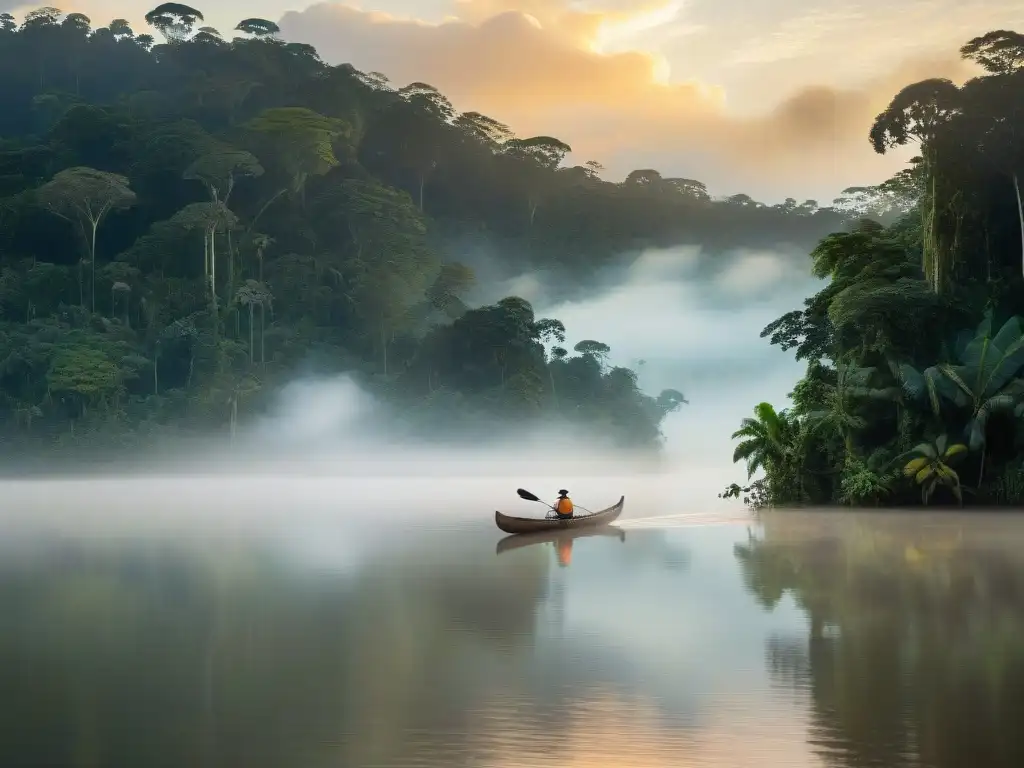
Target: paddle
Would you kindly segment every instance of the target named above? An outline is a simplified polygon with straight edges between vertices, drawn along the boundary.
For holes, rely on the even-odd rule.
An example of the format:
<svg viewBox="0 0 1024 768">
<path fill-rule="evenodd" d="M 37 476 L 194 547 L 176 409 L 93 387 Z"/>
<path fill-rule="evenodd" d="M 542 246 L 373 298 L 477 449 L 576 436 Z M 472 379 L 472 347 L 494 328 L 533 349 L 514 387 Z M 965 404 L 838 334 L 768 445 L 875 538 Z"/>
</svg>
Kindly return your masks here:
<svg viewBox="0 0 1024 768">
<path fill-rule="evenodd" d="M 521 499 L 537 502 L 543 504 L 551 510 L 555 511 L 554 507 L 540 499 L 538 496 L 524 489 L 517 489 L 517 493 Z"/>
</svg>

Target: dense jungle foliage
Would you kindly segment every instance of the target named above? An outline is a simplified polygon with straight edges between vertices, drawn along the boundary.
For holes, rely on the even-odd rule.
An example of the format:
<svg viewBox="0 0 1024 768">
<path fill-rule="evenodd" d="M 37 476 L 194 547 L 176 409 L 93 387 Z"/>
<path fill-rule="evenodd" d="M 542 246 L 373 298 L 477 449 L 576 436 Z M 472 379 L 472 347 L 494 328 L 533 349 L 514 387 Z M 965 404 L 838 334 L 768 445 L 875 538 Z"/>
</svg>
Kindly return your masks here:
<svg viewBox="0 0 1024 768">
<path fill-rule="evenodd" d="M 633 370 L 608 365 L 608 346 L 590 339 L 565 349 L 565 329 L 558 320 L 537 318 L 528 302 L 513 296 L 488 307 L 468 305 L 474 284 L 473 253 L 487 252 L 507 276 L 542 270 L 581 292 L 598 271 L 646 248 L 693 242 L 713 253 L 773 243 L 806 248 L 860 210 L 892 197 L 854 189 L 834 207 L 821 208 L 813 201 L 767 206 L 742 195 L 713 201 L 702 183 L 640 168 L 619 184 L 600 180 L 598 162 L 562 168 L 571 147 L 552 136 L 517 138 L 507 126 L 476 112 L 458 113 L 440 92 L 423 82 L 393 89 L 383 76 L 325 64 L 310 46 L 280 41 L 274 22 L 246 18 L 229 43 L 194 8 L 170 2 L 145 17 L 163 43 L 119 20 L 94 30 L 87 16 L 46 7 L 28 13 L 20 26 L 9 14 L 0 15 L 0 59 L 7 74 L 0 84 L 0 401 L 3 436 L 21 445 L 112 445 L 214 427 L 226 432 L 267 406 L 267 397 L 298 370 L 350 371 L 421 431 L 542 418 L 598 428 L 622 446 L 657 446 L 662 418 L 684 401 L 679 391 L 643 395 Z M 704 269 L 724 268 L 706 255 Z"/>
<path fill-rule="evenodd" d="M 792 407 L 781 411 L 763 402 L 738 430 L 734 461 L 746 461 L 751 475 L 763 469 L 764 477 L 743 489 L 735 483 L 722 495 L 742 496 L 755 505 L 846 503 L 857 505 L 949 501 L 1016 504 L 1024 502 L 1024 320 L 1024 221 L 1019 178 L 1024 158 L 1024 35 L 1003 29 L 973 39 L 961 48 L 962 56 L 977 63 L 986 73 L 959 87 L 945 79 L 926 80 L 905 87 L 876 119 L 869 138 L 878 153 L 916 141 L 921 155 L 889 184 L 915 203 L 905 217 L 886 225 L 867 218 L 851 231 L 829 234 L 811 253 L 813 273 L 829 282 L 801 308 L 767 325 L 761 335 L 807 362 L 807 373 L 791 393 Z"/>
</svg>

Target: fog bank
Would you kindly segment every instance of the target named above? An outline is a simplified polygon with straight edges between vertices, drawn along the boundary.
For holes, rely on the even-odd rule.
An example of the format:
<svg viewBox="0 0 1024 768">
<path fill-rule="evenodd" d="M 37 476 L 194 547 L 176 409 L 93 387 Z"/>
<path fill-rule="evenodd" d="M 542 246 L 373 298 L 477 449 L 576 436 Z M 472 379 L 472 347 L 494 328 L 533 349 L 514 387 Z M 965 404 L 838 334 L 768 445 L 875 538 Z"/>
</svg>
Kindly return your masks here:
<svg viewBox="0 0 1024 768">
<path fill-rule="evenodd" d="M 266 414 L 240 426 L 232 438 L 223 433 L 200 440 L 163 440 L 153 451 L 79 468 L 92 475 L 204 475 L 243 474 L 254 477 L 344 478 L 360 498 L 371 498 L 382 484 L 392 495 L 396 478 L 437 478 L 453 484 L 452 494 L 494 494 L 498 488 L 512 491 L 534 477 L 542 489 L 608 487 L 600 499 L 616 499 L 624 478 L 636 476 L 641 490 L 655 483 L 667 499 L 679 494 L 710 500 L 729 482 L 744 480 L 745 469 L 731 464 L 733 445 L 730 435 L 760 400 L 782 407 L 803 366 L 759 337 L 760 330 L 820 287 L 793 253 L 738 251 L 711 258 L 695 246 L 643 251 L 631 265 L 611 268 L 593 278 L 596 285 L 585 297 L 561 298 L 560 284 L 537 273 L 498 278 L 496 269 L 470 300 L 474 304 L 491 303 L 510 294 L 530 300 L 538 317 L 554 317 L 566 324 L 568 349 L 583 339 L 601 340 L 612 348 L 609 363 L 635 369 L 642 389 L 653 396 L 667 387 L 681 391 L 690 402 L 664 420 L 665 448 L 659 458 L 622 451 L 598 430 L 542 423 L 496 425 L 492 432 L 456 441 L 452 435 L 411 436 L 407 417 L 393 411 L 349 375 L 300 375 L 276 393 Z M 483 486 L 459 485 L 472 480 L 483 480 Z"/>
</svg>

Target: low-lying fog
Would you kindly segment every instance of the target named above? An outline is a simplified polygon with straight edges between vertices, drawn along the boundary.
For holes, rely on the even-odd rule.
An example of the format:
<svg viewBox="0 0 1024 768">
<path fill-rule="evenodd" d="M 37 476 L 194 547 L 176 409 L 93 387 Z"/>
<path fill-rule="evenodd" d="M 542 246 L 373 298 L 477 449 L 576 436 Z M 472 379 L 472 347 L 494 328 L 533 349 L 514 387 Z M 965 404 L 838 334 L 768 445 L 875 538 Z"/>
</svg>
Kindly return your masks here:
<svg viewBox="0 0 1024 768">
<path fill-rule="evenodd" d="M 551 296 L 557 292 L 534 277 L 512 280 L 498 292 L 517 294 L 534 302 L 539 316 L 552 316 L 564 321 L 568 347 L 585 338 L 600 340 L 612 347 L 611 362 L 638 370 L 641 386 L 651 394 L 670 387 L 680 390 L 691 403 L 666 419 L 667 454 L 675 468 L 684 472 L 723 472 L 731 477 L 732 433 L 758 402 L 766 400 L 782 408 L 804 365 L 758 336 L 766 325 L 788 311 L 802 308 L 804 298 L 821 289 L 821 282 L 809 276 L 809 259 L 795 254 L 741 251 L 719 257 L 720 268 L 710 274 L 706 267 L 698 269 L 698 248 L 681 247 L 644 253 L 620 280 L 584 300 L 561 302 Z"/>
<path fill-rule="evenodd" d="M 485 508 L 530 509 L 513 495 L 516 487 L 533 488 L 544 497 L 566 486 L 584 507 L 604 506 L 626 493 L 635 514 L 638 505 L 667 514 L 723 504 L 715 496 L 727 483 L 745 479 L 744 467 L 731 465 L 732 433 L 757 402 L 767 400 L 781 406 L 802 370 L 800 364 L 758 336 L 764 325 L 796 307 L 816 288 L 802 257 L 768 252 L 734 252 L 713 261 L 698 258 L 697 248 L 681 248 L 645 252 L 627 269 L 609 270 L 603 286 L 585 291 L 570 290 L 541 275 L 484 280 L 472 303 L 492 302 L 506 295 L 518 295 L 532 302 L 539 317 L 556 317 L 565 323 L 569 348 L 582 339 L 596 339 L 611 346 L 610 363 L 637 369 L 643 390 L 656 395 L 663 388 L 679 389 L 690 402 L 665 420 L 666 450 L 658 463 L 624 456 L 586 436 L 561 434 L 543 427 L 483 445 L 438 447 L 394 439 L 387 413 L 349 377 L 298 378 L 281 392 L 275 409 L 239 434 L 232 447 L 218 441 L 190 454 L 185 468 L 176 460 L 177 476 L 186 468 L 205 478 L 172 492 L 177 507 L 216 504 L 218 509 L 245 508 L 280 494 L 280 502 L 298 506 L 371 504 L 453 507 L 474 499 Z M 225 491 L 208 485 L 211 474 L 255 474 L 224 499 Z M 137 506 L 139 494 L 148 494 L 152 504 L 162 503 L 155 485 L 135 491 L 124 486 L 111 503 Z M 154 459 L 151 467 L 134 462 L 130 474 L 156 475 L 170 465 Z M 10 505 L 20 493 L 36 494 L 27 487 L 7 492 Z M 50 506 L 61 493 L 52 484 L 45 493 Z M 76 482 L 62 486 L 80 503 Z"/>
<path fill-rule="evenodd" d="M 734 443 L 729 437 L 757 403 L 766 400 L 783 407 L 803 365 L 758 336 L 765 325 L 786 312 L 802 307 L 802 300 L 821 286 L 808 272 L 806 257 L 768 252 L 736 252 L 722 256 L 711 271 L 695 247 L 644 252 L 627 270 L 609 270 L 603 286 L 585 291 L 569 290 L 556 279 L 537 274 L 484 282 L 471 303 L 489 303 L 507 295 L 518 295 L 533 303 L 538 317 L 558 317 L 567 328 L 566 348 L 584 339 L 600 340 L 611 347 L 610 363 L 636 369 L 643 389 L 653 395 L 665 388 L 679 389 L 690 402 L 665 420 L 666 449 L 664 459 L 654 464 L 623 456 L 579 435 L 564 435 L 540 427 L 528 434 L 469 448 L 433 448 L 388 442 L 372 398 L 346 378 L 296 381 L 282 395 L 279 408 L 256 426 L 254 440 L 301 448 L 306 472 L 395 475 L 493 478 L 512 484 L 520 477 L 546 478 L 545 492 L 559 483 L 593 488 L 610 485 L 604 496 L 614 496 L 623 481 L 606 478 L 639 475 L 639 483 L 660 497 L 677 495 L 699 503 L 710 502 L 727 483 L 744 478 L 744 469 L 730 463 Z"/>
</svg>

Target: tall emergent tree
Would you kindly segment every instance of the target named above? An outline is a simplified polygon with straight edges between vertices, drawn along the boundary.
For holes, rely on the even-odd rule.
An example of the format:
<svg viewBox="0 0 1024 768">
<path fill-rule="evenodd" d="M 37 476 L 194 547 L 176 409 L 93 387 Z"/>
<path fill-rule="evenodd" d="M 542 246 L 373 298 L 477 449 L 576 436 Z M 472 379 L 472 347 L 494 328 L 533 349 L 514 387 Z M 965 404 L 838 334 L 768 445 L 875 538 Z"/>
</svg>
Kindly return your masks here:
<svg viewBox="0 0 1024 768">
<path fill-rule="evenodd" d="M 184 41 L 189 37 L 196 22 L 205 20 L 201 12 L 189 6 L 179 3 L 170 2 L 161 4 L 146 14 L 145 21 L 160 32 L 170 44 Z"/>
<path fill-rule="evenodd" d="M 91 272 L 90 288 L 91 294 L 90 310 L 95 311 L 96 238 L 99 226 L 111 211 L 128 208 L 136 203 L 136 194 L 130 189 L 128 179 L 121 175 L 80 166 L 66 169 L 57 173 L 51 181 L 39 188 L 37 195 L 39 201 L 52 213 L 76 225 L 81 233 L 86 250 Z"/>
</svg>

